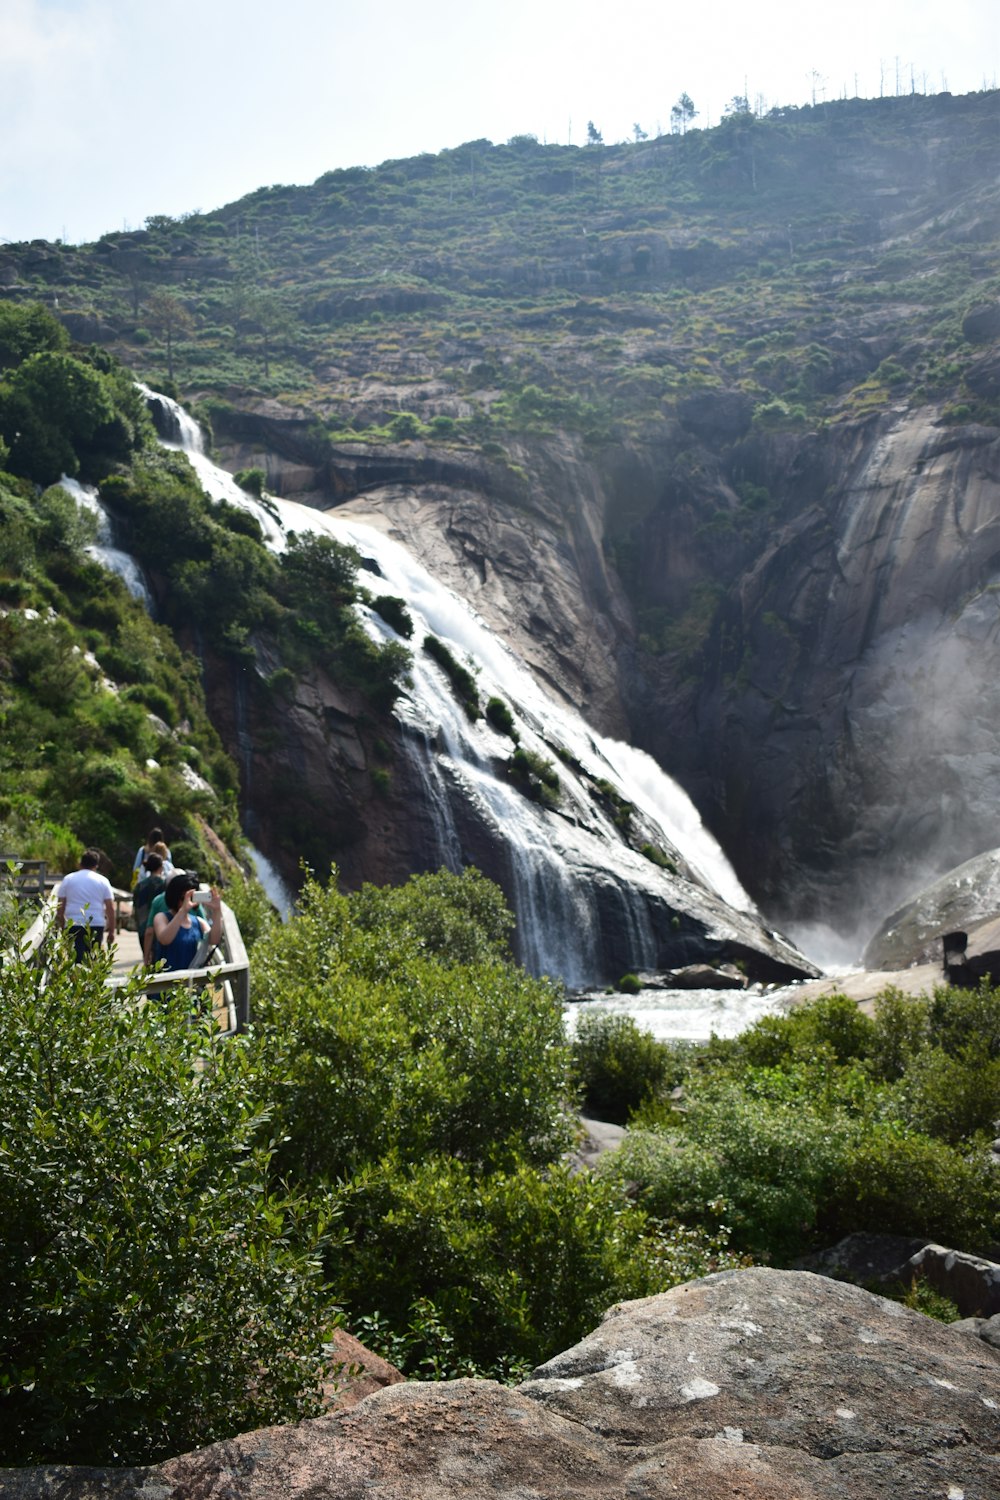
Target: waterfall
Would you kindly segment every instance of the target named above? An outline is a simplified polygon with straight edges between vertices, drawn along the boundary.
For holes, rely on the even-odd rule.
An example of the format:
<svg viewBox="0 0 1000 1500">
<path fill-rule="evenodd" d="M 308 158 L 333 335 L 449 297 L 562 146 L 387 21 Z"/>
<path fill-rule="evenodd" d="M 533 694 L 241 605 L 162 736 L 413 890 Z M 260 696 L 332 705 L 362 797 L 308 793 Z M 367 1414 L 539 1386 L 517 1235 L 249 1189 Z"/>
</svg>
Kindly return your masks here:
<svg viewBox="0 0 1000 1500">
<path fill-rule="evenodd" d="M 197 422 L 176 402 L 138 382 L 138 387 L 148 403 L 154 410 L 157 428 L 164 447 L 184 452 L 195 471 L 206 494 L 214 501 L 224 501 L 252 512 L 260 524 L 265 541 L 279 551 L 284 545 L 284 532 L 280 522 L 276 503 L 257 501 L 240 488 L 232 475 L 212 462 L 205 453 L 203 433 Z"/>
<path fill-rule="evenodd" d="M 578 714 L 550 697 L 528 670 L 464 600 L 437 581 L 398 542 L 340 512 L 324 512 L 289 501 L 253 498 L 205 456 L 200 431 L 190 417 L 169 399 L 147 391 L 168 445 L 184 450 L 210 497 L 243 507 L 257 517 L 271 546 L 280 552 L 291 533 L 316 532 L 351 546 L 380 581 L 371 591 L 403 597 L 413 623 L 411 684 L 393 708 L 413 781 L 422 790 L 436 848 L 428 849 L 428 862 L 459 870 L 467 863 L 483 864 L 504 885 L 516 916 L 518 955 L 531 971 L 557 975 L 573 986 L 608 976 L 609 962 L 628 968 L 654 967 L 665 948 L 685 952 L 680 927 L 752 948 L 772 942 L 785 961 L 799 957 L 763 929 L 752 903 L 686 794 L 642 751 L 600 735 Z M 560 784 L 555 808 L 527 797 L 506 772 L 515 743 L 483 717 L 473 722 L 459 704 L 441 667 L 421 647 L 431 634 L 474 674 L 481 702 L 498 696 L 512 712 L 521 748 L 556 769 Z M 357 606 L 365 627 L 378 641 L 400 639 L 371 606 Z"/>
<path fill-rule="evenodd" d="M 248 840 L 246 846 L 254 867 L 255 875 L 271 903 L 285 921 L 295 910 L 295 898 L 270 860 Z"/>
<path fill-rule="evenodd" d="M 87 553 L 103 566 L 121 577 L 132 596 L 142 601 L 148 611 L 151 606 L 151 595 L 140 566 L 131 555 L 113 546 L 111 523 L 95 488 L 83 485 L 75 479 L 64 475 L 59 481 L 60 485 L 78 504 L 97 517 L 97 541 L 86 548 Z"/>
</svg>

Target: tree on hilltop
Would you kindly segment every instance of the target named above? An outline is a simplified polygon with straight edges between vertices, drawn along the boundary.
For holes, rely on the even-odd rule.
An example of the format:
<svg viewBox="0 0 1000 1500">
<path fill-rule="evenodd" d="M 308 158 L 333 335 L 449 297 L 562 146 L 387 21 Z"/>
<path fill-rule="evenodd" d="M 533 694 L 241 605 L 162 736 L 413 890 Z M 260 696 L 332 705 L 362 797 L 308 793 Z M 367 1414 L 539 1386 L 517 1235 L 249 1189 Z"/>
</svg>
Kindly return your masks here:
<svg viewBox="0 0 1000 1500">
<path fill-rule="evenodd" d="M 151 327 L 165 342 L 168 379 L 174 381 L 173 348 L 175 339 L 193 331 L 195 325 L 193 316 L 183 302 L 171 293 L 158 289 L 148 297 L 146 305 L 146 317 Z"/>
<path fill-rule="evenodd" d="M 685 91 L 672 108 L 671 115 L 672 129 L 674 133 L 685 133 L 689 126 L 699 113 L 689 95 Z"/>
</svg>

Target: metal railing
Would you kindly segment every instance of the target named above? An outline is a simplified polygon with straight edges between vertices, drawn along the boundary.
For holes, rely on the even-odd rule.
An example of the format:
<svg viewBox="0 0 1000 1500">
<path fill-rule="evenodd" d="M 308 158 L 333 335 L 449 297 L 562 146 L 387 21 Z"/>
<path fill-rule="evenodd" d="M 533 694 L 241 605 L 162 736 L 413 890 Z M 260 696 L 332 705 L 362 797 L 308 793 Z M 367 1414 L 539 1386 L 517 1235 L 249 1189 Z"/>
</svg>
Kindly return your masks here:
<svg viewBox="0 0 1000 1500">
<path fill-rule="evenodd" d="M 213 991 L 215 997 L 225 1008 L 227 1024 L 219 1028 L 222 1036 L 240 1034 L 250 1023 L 250 978 L 249 959 L 235 914 L 226 902 L 222 902 L 222 935 L 211 959 L 197 969 L 177 970 L 144 970 L 140 961 L 131 969 L 113 975 L 110 980 L 111 987 L 122 988 L 134 975 L 141 975 L 142 987 L 147 996 L 151 997 L 178 986 L 185 986 L 194 992 Z M 47 950 L 56 929 L 57 892 L 53 891 L 21 940 L 20 949 L 23 960 L 40 967 L 47 964 Z M 115 890 L 116 907 L 129 897 L 129 892 Z"/>
<path fill-rule="evenodd" d="M 215 951 L 221 958 L 202 967 L 182 970 L 148 972 L 143 979 L 143 988 L 149 997 L 174 987 L 185 986 L 197 991 L 220 990 L 229 1015 L 229 1025 L 221 1030 L 223 1035 L 237 1034 L 246 1029 L 250 1021 L 250 981 L 249 960 L 236 917 L 227 903 L 221 902 L 223 926 L 220 942 Z M 125 982 L 126 975 L 118 982 Z"/>
</svg>

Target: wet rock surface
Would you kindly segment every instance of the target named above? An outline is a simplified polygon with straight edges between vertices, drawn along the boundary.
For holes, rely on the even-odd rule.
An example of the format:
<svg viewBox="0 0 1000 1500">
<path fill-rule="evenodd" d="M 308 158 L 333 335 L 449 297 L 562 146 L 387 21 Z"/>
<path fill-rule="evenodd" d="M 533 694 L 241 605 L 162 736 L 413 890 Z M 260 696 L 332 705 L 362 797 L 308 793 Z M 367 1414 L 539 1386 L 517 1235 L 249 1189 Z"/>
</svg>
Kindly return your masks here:
<svg viewBox="0 0 1000 1500">
<path fill-rule="evenodd" d="M 964 929 L 972 938 L 977 930 L 1000 915 L 1000 849 L 992 849 L 952 869 L 930 884 L 888 916 L 866 946 L 864 957 L 866 968 L 889 969 L 917 963 L 942 962 L 942 934 Z"/>
<path fill-rule="evenodd" d="M 477 1381 L 394 1385 L 351 1410 L 290 1427 L 256 1432 L 141 1471 L 0 1471 L 0 1493 L 10 1500 L 242 1500 L 474 1500 L 493 1495 L 510 1500 L 653 1500 L 676 1495 L 751 1500 L 959 1500 L 983 1500 L 1000 1493 L 1000 1353 L 980 1338 L 972 1338 L 855 1287 L 805 1273 L 756 1269 L 710 1276 L 656 1297 L 614 1307 L 591 1335 L 542 1367 L 517 1390 Z"/>
</svg>

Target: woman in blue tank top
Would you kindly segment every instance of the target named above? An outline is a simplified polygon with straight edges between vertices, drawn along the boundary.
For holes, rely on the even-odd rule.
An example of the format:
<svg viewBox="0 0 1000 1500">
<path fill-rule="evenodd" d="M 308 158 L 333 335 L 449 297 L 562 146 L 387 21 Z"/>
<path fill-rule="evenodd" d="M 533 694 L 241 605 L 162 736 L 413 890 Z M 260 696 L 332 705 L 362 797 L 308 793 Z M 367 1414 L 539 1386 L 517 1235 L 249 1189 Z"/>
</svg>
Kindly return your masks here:
<svg viewBox="0 0 1000 1500">
<path fill-rule="evenodd" d="M 198 947 L 204 936 L 209 936 L 214 943 L 220 942 L 222 931 L 222 917 L 220 896 L 214 888 L 206 905 L 211 915 L 211 923 L 202 916 L 193 899 L 198 883 L 195 877 L 189 874 L 177 874 L 168 882 L 164 895 L 168 912 L 157 912 L 153 919 L 154 932 L 161 956 L 170 970 L 178 970 L 190 968 Z"/>
</svg>

